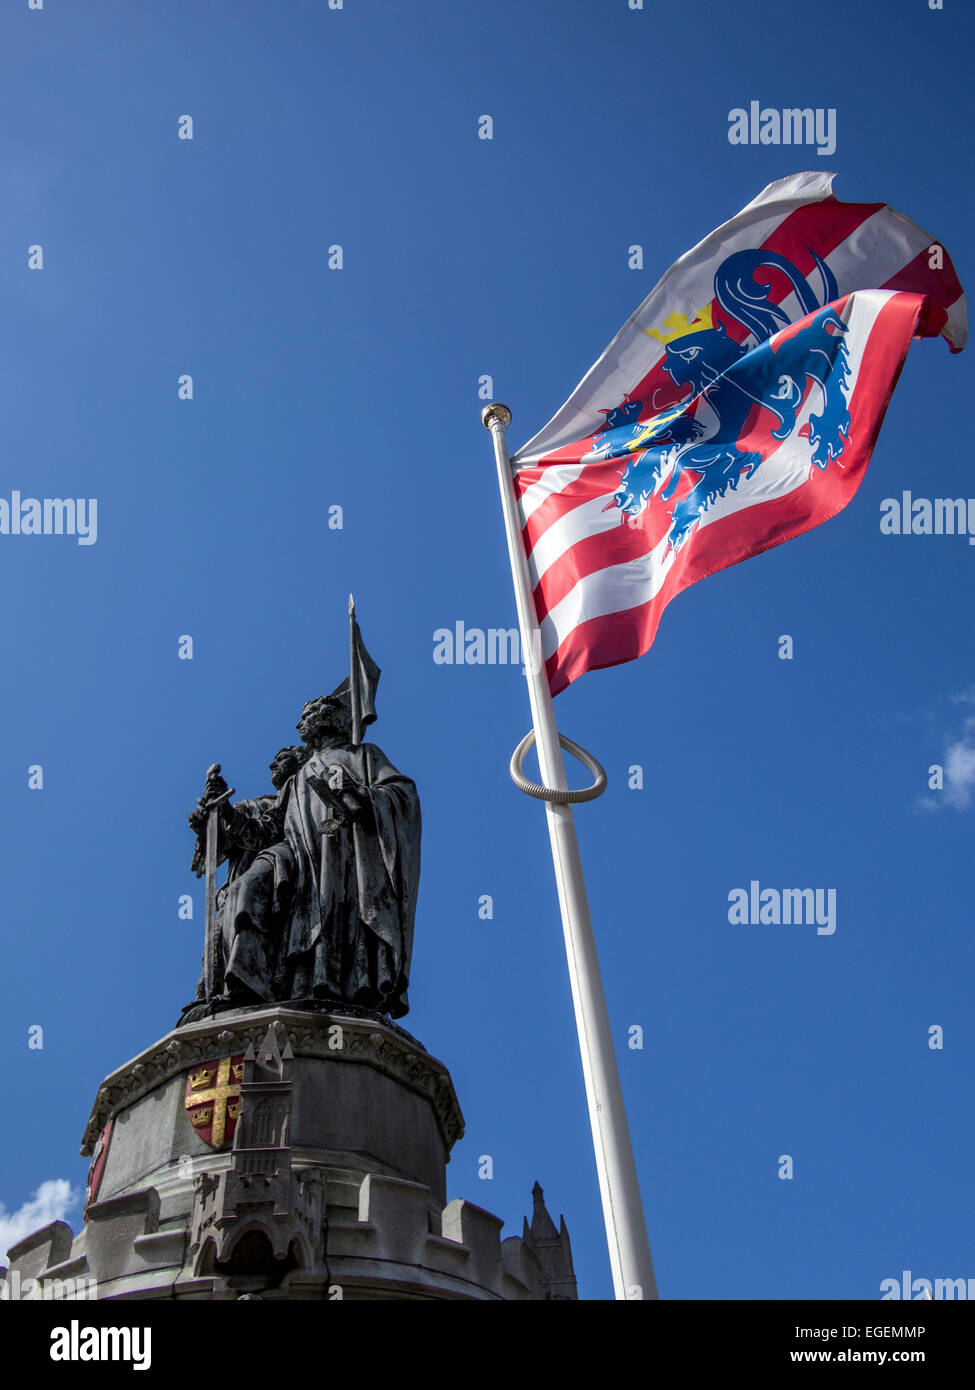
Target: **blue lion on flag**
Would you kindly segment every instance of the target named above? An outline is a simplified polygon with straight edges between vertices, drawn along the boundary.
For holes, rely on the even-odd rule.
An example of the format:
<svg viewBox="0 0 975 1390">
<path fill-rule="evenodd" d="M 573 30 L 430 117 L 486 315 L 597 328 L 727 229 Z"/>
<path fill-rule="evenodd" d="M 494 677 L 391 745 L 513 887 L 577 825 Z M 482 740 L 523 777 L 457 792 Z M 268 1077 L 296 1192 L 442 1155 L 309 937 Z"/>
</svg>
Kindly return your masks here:
<svg viewBox="0 0 975 1390">
<path fill-rule="evenodd" d="M 674 505 L 668 545 L 676 552 L 711 505 L 757 471 L 763 456 L 737 447 L 751 409 L 758 403 L 779 417 L 771 437 L 780 441 L 790 437 L 810 379 L 820 387 L 824 401 L 820 414 L 811 414 L 808 427 L 812 462 L 822 470 L 841 455 L 851 427 L 846 395 L 850 376 L 844 324 L 829 302 L 837 297 L 836 279 L 821 257 L 812 252 L 822 281 L 823 296 L 820 301 L 794 264 L 776 252 L 745 249 L 726 258 L 715 273 L 715 297 L 726 315 L 746 328 L 756 341 L 750 347 L 730 340 L 723 325 L 711 326 L 710 308 L 701 323 L 667 341 L 664 369 L 678 387 L 691 387 L 691 395 L 671 409 L 638 423 L 644 403 L 631 399 L 609 412 L 591 453 L 596 459 L 630 458 L 612 502 L 625 517 L 639 514 L 671 468 L 660 498 L 669 500 L 685 471 L 698 476 L 689 493 Z M 771 281 L 755 277 L 761 269 L 776 268 L 788 277 L 807 323 L 771 348 L 769 338 L 790 323 L 790 317 L 770 297 Z M 688 413 L 693 402 L 705 419 Z"/>
</svg>

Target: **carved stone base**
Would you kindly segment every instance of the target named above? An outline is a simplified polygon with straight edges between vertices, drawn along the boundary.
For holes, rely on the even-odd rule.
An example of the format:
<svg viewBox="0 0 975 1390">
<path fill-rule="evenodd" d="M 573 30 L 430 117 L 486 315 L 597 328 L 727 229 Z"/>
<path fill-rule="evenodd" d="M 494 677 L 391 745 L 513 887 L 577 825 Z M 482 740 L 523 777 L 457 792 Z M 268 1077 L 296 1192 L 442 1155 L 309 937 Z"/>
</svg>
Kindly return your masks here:
<svg viewBox="0 0 975 1390">
<path fill-rule="evenodd" d="M 84 1292 L 68 1297 L 203 1299 L 371 1299 L 506 1300 L 575 1296 L 568 1242 L 547 1226 L 501 1242 L 501 1219 L 462 1199 L 447 1202 L 445 1168 L 453 1143 L 463 1134 L 463 1120 L 447 1069 L 404 1031 L 365 1013 L 324 1011 L 319 1000 L 301 1005 L 230 1009 L 179 1027 L 104 1080 L 86 1128 L 82 1152 L 94 1155 L 85 1227 L 75 1239 L 64 1222 L 30 1237 L 10 1251 L 14 1279 L 73 1279 Z M 535 1235 L 547 1246 L 536 1255 Z"/>
<path fill-rule="evenodd" d="M 215 1000 L 209 1003 L 196 1000 L 185 1006 L 176 1025 L 177 1030 L 188 1024 L 225 1016 L 229 1013 L 236 1015 L 258 1014 L 263 1015 L 276 1008 L 369 1021 L 381 1024 L 423 1051 L 427 1050 L 407 1030 L 384 1014 L 361 1006 L 317 998 L 310 997 L 291 1000 L 279 1005 L 260 1003 L 242 1005 L 231 1001 Z"/>
</svg>

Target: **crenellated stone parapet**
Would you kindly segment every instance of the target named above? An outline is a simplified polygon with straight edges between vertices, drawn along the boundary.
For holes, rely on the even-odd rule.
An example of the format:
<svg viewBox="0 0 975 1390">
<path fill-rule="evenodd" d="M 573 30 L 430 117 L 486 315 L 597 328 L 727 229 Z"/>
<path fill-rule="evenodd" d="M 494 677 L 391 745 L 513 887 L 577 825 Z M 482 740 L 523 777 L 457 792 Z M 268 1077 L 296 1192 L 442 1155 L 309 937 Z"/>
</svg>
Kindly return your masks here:
<svg viewBox="0 0 975 1390">
<path fill-rule="evenodd" d="M 57 1256 L 49 1227 L 34 1236 L 32 1251 L 12 1249 L 8 1279 L 14 1278 L 24 1297 L 39 1296 L 27 1291 L 27 1278 L 43 1285 L 60 1278 L 68 1298 L 148 1298 L 229 1300 L 246 1296 L 269 1300 L 362 1300 L 399 1299 L 482 1301 L 543 1300 L 549 1297 L 541 1263 L 530 1246 L 516 1236 L 500 1241 L 501 1219 L 459 1198 L 447 1204 L 434 1224 L 429 1219 L 429 1189 L 398 1179 L 369 1174 L 358 1186 L 358 1210 L 328 1205 L 328 1183 L 322 1191 L 329 1212 L 323 1245 L 314 1258 L 301 1251 L 295 1263 L 282 1272 L 269 1268 L 247 1270 L 245 1258 L 235 1267 L 230 1248 L 220 1269 L 206 1240 L 207 1219 L 218 1207 L 217 1184 L 200 1183 L 200 1205 L 188 1225 L 166 1231 L 158 1226 L 159 1199 L 153 1188 L 91 1207 L 87 1230 L 74 1243 L 74 1259 L 50 1264 L 27 1256 L 41 1248 Z M 247 1212 L 239 1238 L 265 1228 Z M 76 1280 L 77 1293 L 63 1281 Z"/>
</svg>

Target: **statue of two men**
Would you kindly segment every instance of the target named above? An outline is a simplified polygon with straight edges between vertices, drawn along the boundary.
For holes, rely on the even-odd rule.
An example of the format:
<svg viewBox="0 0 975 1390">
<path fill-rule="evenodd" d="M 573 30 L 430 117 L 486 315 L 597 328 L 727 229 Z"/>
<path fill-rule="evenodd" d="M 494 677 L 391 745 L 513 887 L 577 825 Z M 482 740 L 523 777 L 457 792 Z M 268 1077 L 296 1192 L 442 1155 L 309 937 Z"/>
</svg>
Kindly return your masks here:
<svg viewBox="0 0 975 1390">
<path fill-rule="evenodd" d="M 359 1005 L 397 1017 L 405 1016 L 420 859 L 420 806 L 414 782 L 397 771 L 375 744 L 353 743 L 349 707 L 335 694 L 306 703 L 297 726 L 303 746 L 280 749 L 270 767 L 274 793 L 230 805 L 225 780 L 213 769 L 196 810 L 188 817 L 192 828 L 205 837 L 208 808 L 219 799 L 218 861 L 228 862 L 228 880 L 220 891 L 216 923 L 224 977 L 219 999 L 238 1004 L 311 998 Z M 193 867 L 202 865 L 202 845 L 198 845 Z"/>
</svg>

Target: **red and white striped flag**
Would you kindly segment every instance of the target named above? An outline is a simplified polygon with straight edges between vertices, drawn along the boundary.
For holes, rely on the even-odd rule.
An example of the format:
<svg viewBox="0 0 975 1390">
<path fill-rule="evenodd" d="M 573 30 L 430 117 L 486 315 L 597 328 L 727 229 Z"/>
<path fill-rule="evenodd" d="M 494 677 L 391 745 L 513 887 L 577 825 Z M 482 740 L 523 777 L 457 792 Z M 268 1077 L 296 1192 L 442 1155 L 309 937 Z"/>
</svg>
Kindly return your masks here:
<svg viewBox="0 0 975 1390">
<path fill-rule="evenodd" d="M 586 671 L 633 659 L 649 650 L 666 603 L 695 581 L 806 531 L 837 514 L 851 500 L 861 480 L 912 336 L 942 336 L 959 352 L 967 339 L 965 299 L 947 251 L 917 225 L 884 204 L 844 204 L 831 195 L 832 174 L 814 172 L 778 180 L 669 269 L 546 427 L 511 459 L 546 668 L 553 695 Z"/>
</svg>

